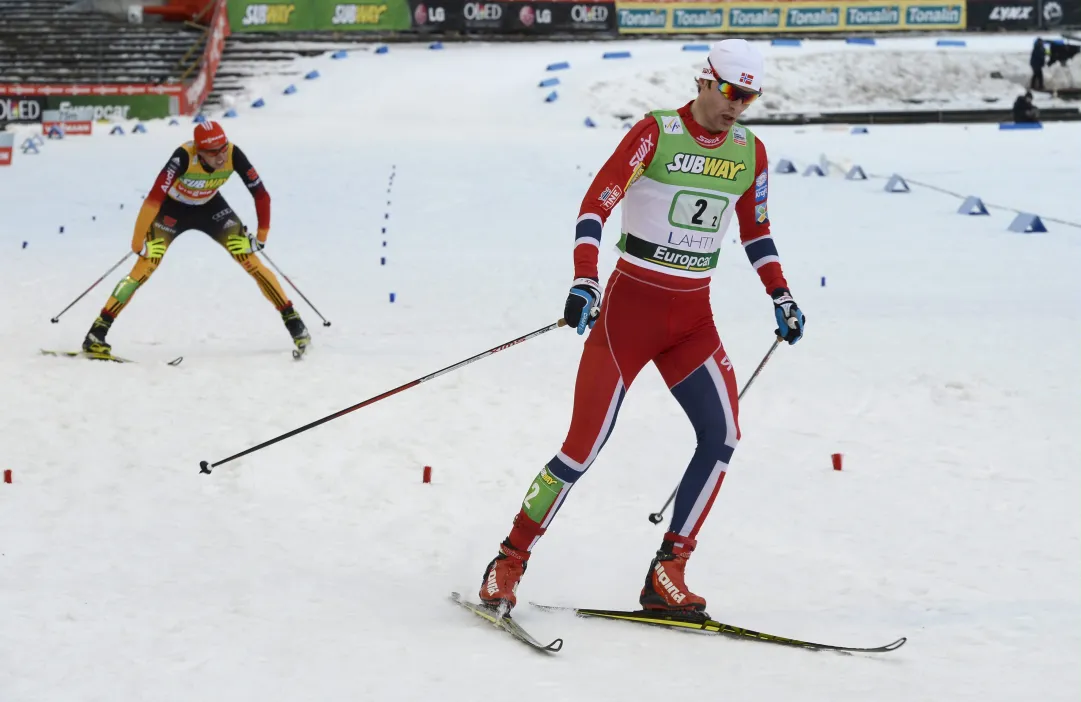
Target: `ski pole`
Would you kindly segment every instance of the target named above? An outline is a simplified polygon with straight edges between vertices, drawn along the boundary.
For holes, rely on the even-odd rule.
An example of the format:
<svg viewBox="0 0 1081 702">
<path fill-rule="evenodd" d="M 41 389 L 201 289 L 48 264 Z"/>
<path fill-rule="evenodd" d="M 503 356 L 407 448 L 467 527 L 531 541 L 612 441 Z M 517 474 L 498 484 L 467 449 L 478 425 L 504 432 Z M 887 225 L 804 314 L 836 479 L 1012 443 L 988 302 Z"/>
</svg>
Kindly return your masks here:
<svg viewBox="0 0 1081 702">
<path fill-rule="evenodd" d="M 216 467 L 274 444 L 354 411 L 362 408 L 472 363 L 553 330 L 566 325 L 565 320 L 561 319 L 556 322 L 432 373 L 399 386 L 395 388 L 322 418 L 211 464 L 204 460 L 200 462 L 200 472 L 208 474 Z"/>
<path fill-rule="evenodd" d="M 310 301 L 282 271 L 278 268 L 264 251 L 260 251 L 261 254 L 280 276 L 286 280 L 286 281 L 319 317 L 322 319 L 324 328 L 331 326 L 331 322 L 326 319 L 314 306 Z"/>
<path fill-rule="evenodd" d="M 748 380 L 738 396 L 737 401 L 741 400 L 751 385 L 762 370 L 779 345 L 781 338 L 777 337 L 760 363 Z M 678 485 L 659 511 L 649 515 L 649 521 L 654 524 L 660 524 L 664 518 L 664 513 L 675 498 L 678 491 Z"/>
<path fill-rule="evenodd" d="M 103 280 L 113 272 L 117 268 L 123 264 L 134 252 L 130 251 L 126 255 L 110 268 L 88 288 L 59 313 L 50 319 L 51 323 L 58 323 L 60 317 L 90 292 Z"/>
</svg>

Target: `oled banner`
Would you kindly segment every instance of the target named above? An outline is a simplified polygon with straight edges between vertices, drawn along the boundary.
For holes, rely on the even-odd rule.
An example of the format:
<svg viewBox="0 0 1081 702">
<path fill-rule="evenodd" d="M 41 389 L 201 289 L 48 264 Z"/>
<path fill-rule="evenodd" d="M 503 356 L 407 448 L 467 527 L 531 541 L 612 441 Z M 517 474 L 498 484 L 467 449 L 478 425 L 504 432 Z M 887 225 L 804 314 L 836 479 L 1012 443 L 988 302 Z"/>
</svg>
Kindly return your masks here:
<svg viewBox="0 0 1081 702">
<path fill-rule="evenodd" d="M 615 1 L 585 2 L 558 0 L 535 2 L 528 0 L 502 0 L 494 2 L 457 0 L 453 2 L 410 0 L 413 29 L 424 32 L 455 31 L 471 33 L 532 34 L 542 35 L 551 34 L 596 33 L 614 34 L 616 27 Z"/>
<path fill-rule="evenodd" d="M 580 0 L 500 0 L 492 2 L 480 0 L 361 0 L 342 2 L 335 0 L 310 0 L 306 2 L 266 2 L 258 0 L 228 0 L 230 26 L 233 32 L 376 31 L 433 33 L 442 32 L 529 34 L 616 33 L 616 8 L 614 0 L 587 2 Z"/>
</svg>

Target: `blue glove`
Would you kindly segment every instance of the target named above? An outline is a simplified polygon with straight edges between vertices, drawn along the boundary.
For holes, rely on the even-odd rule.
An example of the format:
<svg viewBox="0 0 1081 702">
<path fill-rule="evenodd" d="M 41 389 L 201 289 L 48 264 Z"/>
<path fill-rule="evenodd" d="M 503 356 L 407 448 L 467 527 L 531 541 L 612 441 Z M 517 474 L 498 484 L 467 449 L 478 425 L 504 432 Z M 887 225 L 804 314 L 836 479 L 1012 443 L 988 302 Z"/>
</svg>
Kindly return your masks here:
<svg viewBox="0 0 1081 702">
<path fill-rule="evenodd" d="M 565 304 L 564 319 L 569 326 L 576 327 L 578 335 L 582 335 L 587 327 L 592 328 L 599 314 L 602 292 L 597 280 L 593 278 L 576 278 L 573 282 Z"/>
<path fill-rule="evenodd" d="M 778 327 L 777 336 L 791 345 L 796 343 L 802 337 L 805 324 L 805 316 L 793 299 L 788 289 L 784 288 L 778 288 L 772 292 L 771 296 L 774 302 L 776 319 Z"/>
</svg>

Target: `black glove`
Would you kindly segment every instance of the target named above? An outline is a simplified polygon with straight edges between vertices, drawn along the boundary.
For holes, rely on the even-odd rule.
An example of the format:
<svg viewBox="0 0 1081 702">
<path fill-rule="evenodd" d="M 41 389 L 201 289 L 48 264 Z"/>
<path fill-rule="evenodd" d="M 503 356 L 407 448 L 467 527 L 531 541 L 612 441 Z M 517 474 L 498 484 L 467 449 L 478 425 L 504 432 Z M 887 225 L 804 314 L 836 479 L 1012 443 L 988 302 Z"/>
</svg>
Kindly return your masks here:
<svg viewBox="0 0 1081 702">
<path fill-rule="evenodd" d="M 805 316 L 796 304 L 787 288 L 777 288 L 771 294 L 774 303 L 776 320 L 778 325 L 777 336 L 791 345 L 796 343 L 802 337 L 805 324 Z"/>
<path fill-rule="evenodd" d="M 599 314 L 602 292 L 596 278 L 576 278 L 573 282 L 566 301 L 564 311 L 564 319 L 568 325 L 576 328 L 579 335 L 584 334 L 586 327 L 592 328 Z"/>
</svg>

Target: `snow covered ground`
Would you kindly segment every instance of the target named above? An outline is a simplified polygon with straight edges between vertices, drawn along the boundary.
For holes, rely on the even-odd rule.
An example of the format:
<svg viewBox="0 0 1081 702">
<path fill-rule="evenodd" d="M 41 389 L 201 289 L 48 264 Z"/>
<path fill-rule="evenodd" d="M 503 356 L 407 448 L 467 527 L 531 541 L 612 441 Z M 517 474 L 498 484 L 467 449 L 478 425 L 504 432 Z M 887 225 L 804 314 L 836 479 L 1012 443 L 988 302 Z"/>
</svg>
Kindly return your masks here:
<svg viewBox="0 0 1081 702">
<path fill-rule="evenodd" d="M 1054 34 L 954 34 L 948 38 L 966 45 L 939 47 L 937 35 L 877 38 L 874 46 L 847 43 L 842 39 L 805 40 L 799 47 L 772 45 L 769 40 L 752 40 L 769 58 L 766 93 L 757 110 L 758 117 L 825 112 L 957 109 L 1009 109 L 1030 80 L 1029 56 L 1035 36 L 1053 40 Z M 683 40 L 641 40 L 592 43 L 595 49 L 579 56 L 573 72 L 556 74 L 576 89 L 590 92 L 593 120 L 610 124 L 622 123 L 619 115 L 638 114 L 656 105 L 682 99 L 706 59 L 702 52 L 681 50 L 684 45 L 704 45 L 708 38 Z M 1074 57 L 1066 64 L 1045 68 L 1045 81 L 1049 91 L 1081 88 L 1081 58 Z M 301 80 L 308 69 L 305 59 L 292 62 L 275 62 L 273 66 L 235 65 L 230 70 L 276 71 L 278 76 L 266 76 L 276 85 Z M 1038 107 L 1076 107 L 1079 102 L 1039 93 L 1034 100 Z M 259 96 L 268 80 L 256 80 L 248 91 L 225 97 L 229 106 L 237 96 L 248 102 Z M 266 49 L 312 48 L 311 43 L 287 42 L 259 45 Z M 605 51 L 630 50 L 632 60 L 601 60 Z M 370 51 L 371 45 L 352 45 L 355 50 Z"/>
<path fill-rule="evenodd" d="M 938 47 L 934 36 L 877 39 L 874 46 L 847 44 L 842 39 L 806 41 L 797 47 L 771 45 L 767 40 L 756 43 L 769 59 L 764 97 L 757 116 L 879 110 L 978 109 L 1009 109 L 1030 78 L 1029 56 L 1035 35 L 970 35 L 950 38 L 965 40 L 965 47 Z M 632 55 L 642 60 L 625 62 L 618 73 L 607 71 L 593 80 L 591 92 L 595 112 L 603 118 L 621 114 L 637 114 L 656 102 L 668 103 L 685 93 L 705 59 L 702 53 L 686 52 L 677 59 L 670 43 L 645 43 Z M 1052 90 L 1081 87 L 1081 62 L 1074 58 L 1064 67 L 1060 64 L 1045 69 L 1046 86 Z M 1078 104 L 1040 93 L 1033 101 L 1039 106 L 1074 106 Z M 1003 78 L 992 78 L 992 73 L 999 73 Z"/>
<path fill-rule="evenodd" d="M 599 61 L 600 45 L 449 46 L 438 55 L 419 46 L 308 62 L 323 74 L 287 98 L 270 76 L 259 87 L 269 104 L 226 123 L 229 135 L 249 153 L 275 200 L 268 252 L 333 323 L 328 329 L 296 298 L 316 340 L 308 359 L 292 362 L 288 336 L 254 284 L 206 236 L 187 232 L 115 325 L 110 339 L 136 366 L 39 357 L 38 348 L 75 348 L 121 270 L 53 325 L 46 321 L 125 253 L 139 199 L 189 127 L 151 123 L 145 136 L 66 138 L 0 172 L 0 294 L 8 303 L 0 334 L 0 466 L 15 475 L 0 491 L 0 701 L 85 700 L 466 700 L 480 695 L 528 700 L 746 699 L 908 702 L 912 700 L 1076 700 L 1081 687 L 1081 527 L 1079 318 L 1081 230 L 1066 223 L 1034 236 L 1006 232 L 1012 211 L 961 217 L 956 198 L 927 188 L 886 194 L 880 181 L 771 176 L 771 219 L 789 280 L 809 319 L 806 339 L 777 353 L 742 403 L 742 441 L 688 573 L 718 619 L 783 635 L 867 646 L 908 635 L 906 647 L 881 657 L 820 654 L 519 609 L 518 617 L 541 638 L 564 637 L 563 653 L 541 658 L 446 601 L 452 589 L 472 596 L 532 477 L 563 441 L 581 338 L 566 329 L 546 335 L 205 474 L 196 468 L 558 319 L 570 278 L 573 225 L 583 190 L 623 132 L 581 127 L 597 107 L 593 84 L 619 80 L 629 63 Z M 671 491 L 692 451 L 693 433 L 657 375 L 646 370 L 630 391 L 612 439 L 536 551 L 519 593 L 524 601 L 632 608 L 662 530 L 646 520 Z M 866 136 L 816 128 L 759 130 L 774 159 L 858 163 L 1059 220 L 1081 223 L 1077 186 L 1081 125 L 1062 123 L 1038 131 L 1000 132 L 993 125 L 872 128 Z M 739 247 L 728 244 L 712 291 L 719 328 L 742 383 L 770 345 L 773 309 Z M 557 59 L 573 63 L 554 104 L 536 84 Z M 248 223 L 255 209 L 236 181 L 224 193 Z M 617 226 L 608 224 L 601 266 L 611 267 Z M 680 104 L 692 96 L 689 74 L 684 92 L 652 107 Z M 844 471 L 829 468 L 834 451 L 845 454 Z M 691 60 L 669 42 L 673 65 Z M 433 466 L 433 485 L 420 483 L 423 465 Z"/>
</svg>

